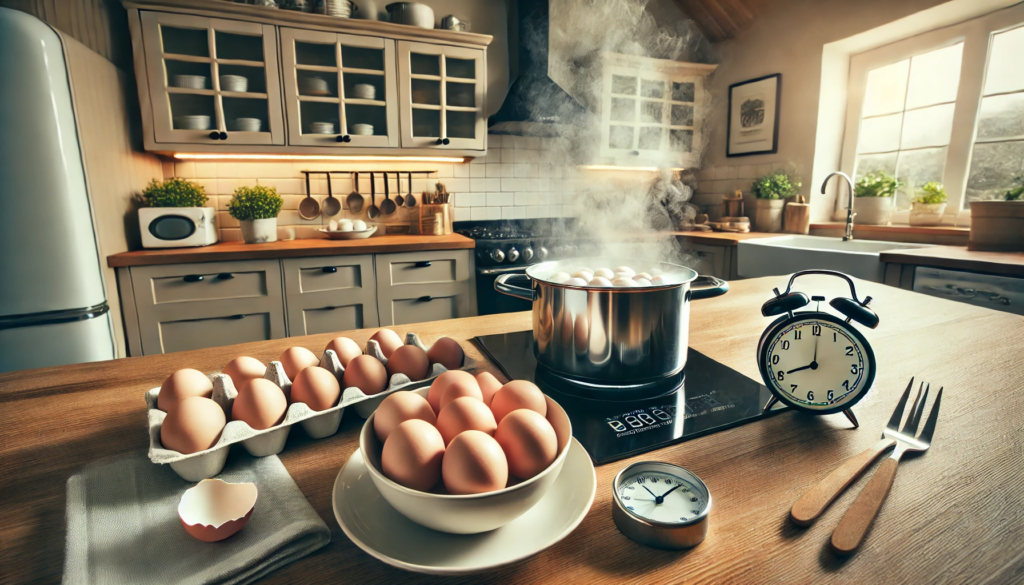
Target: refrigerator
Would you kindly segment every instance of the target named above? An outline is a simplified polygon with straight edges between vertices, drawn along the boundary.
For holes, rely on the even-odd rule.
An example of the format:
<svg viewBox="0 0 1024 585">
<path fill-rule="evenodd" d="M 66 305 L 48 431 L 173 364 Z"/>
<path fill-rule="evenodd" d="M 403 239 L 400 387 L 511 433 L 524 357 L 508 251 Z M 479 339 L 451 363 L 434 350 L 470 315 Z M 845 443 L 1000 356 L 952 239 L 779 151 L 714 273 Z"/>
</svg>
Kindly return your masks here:
<svg viewBox="0 0 1024 585">
<path fill-rule="evenodd" d="M 112 359 L 117 356 L 113 328 L 107 300 L 99 250 L 75 120 L 75 113 L 61 38 L 47 25 L 34 17 L 12 9 L 0 8 L 0 372 Z"/>
</svg>

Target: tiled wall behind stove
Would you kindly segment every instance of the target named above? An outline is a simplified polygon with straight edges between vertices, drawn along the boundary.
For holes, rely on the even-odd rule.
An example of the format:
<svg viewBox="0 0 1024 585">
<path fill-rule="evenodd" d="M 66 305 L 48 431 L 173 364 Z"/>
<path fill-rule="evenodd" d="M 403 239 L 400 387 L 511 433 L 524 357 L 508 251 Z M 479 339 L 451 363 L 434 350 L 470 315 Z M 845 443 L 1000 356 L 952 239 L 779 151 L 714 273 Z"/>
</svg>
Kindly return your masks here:
<svg viewBox="0 0 1024 585">
<path fill-rule="evenodd" d="M 211 205 L 217 208 L 221 242 L 241 240 L 239 223 L 227 213 L 227 205 L 238 186 L 266 185 L 275 187 L 285 202 L 278 217 L 279 239 L 323 237 L 316 231 L 331 219 L 346 217 L 365 220 L 370 197 L 370 177 L 360 175 L 359 192 L 365 196 L 366 204 L 360 214 L 353 214 L 346 207 L 336 218 L 306 220 L 299 217 L 298 206 L 305 194 L 304 170 L 323 171 L 408 171 L 427 170 L 436 171 L 428 177 L 414 175 L 412 190 L 419 202 L 421 192 L 441 181 L 453 195 L 454 221 L 492 219 L 557 217 L 572 215 L 573 173 L 555 139 L 490 135 L 487 155 L 462 164 L 435 163 L 277 162 L 164 162 L 164 178 L 177 177 L 195 181 L 205 187 Z M 382 217 L 377 223 L 409 223 L 417 220 L 418 208 L 401 208 L 390 216 Z M 332 192 L 345 203 L 345 197 L 353 190 L 352 180 L 344 175 L 333 175 Z M 327 182 L 323 175 L 314 175 L 310 183 L 311 195 L 321 202 L 327 197 Z M 383 198 L 384 190 L 381 175 L 377 174 L 377 206 Z M 393 199 L 399 184 L 392 174 L 389 183 L 389 191 Z M 406 176 L 402 175 L 400 182 L 403 196 L 409 194 Z"/>
</svg>

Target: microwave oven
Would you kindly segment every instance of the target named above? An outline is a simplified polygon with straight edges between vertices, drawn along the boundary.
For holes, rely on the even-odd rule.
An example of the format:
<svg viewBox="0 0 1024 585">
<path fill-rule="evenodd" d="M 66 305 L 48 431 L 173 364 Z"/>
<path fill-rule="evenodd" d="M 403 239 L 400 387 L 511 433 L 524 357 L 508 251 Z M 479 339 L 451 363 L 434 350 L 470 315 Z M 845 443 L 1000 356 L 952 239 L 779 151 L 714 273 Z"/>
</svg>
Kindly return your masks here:
<svg viewBox="0 0 1024 585">
<path fill-rule="evenodd" d="M 165 208 L 139 208 L 140 229 L 143 248 L 168 248 L 205 246 L 218 242 L 218 234 L 215 208 L 209 207 Z"/>
</svg>

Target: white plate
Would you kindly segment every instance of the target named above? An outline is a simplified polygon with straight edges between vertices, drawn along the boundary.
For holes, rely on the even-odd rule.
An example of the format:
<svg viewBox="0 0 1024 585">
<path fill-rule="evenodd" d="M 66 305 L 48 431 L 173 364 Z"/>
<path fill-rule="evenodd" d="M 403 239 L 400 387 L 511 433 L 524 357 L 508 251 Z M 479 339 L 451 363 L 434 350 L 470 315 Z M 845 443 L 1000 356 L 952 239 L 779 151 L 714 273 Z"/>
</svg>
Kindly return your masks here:
<svg viewBox="0 0 1024 585">
<path fill-rule="evenodd" d="M 349 231 L 345 232 L 341 231 L 332 231 L 322 228 L 317 231 L 326 234 L 331 240 L 342 240 L 363 239 L 368 238 L 374 234 L 377 230 L 377 226 L 374 225 L 363 231 Z"/>
<path fill-rule="evenodd" d="M 413 572 L 441 575 L 471 574 L 507 565 L 531 556 L 557 543 L 573 531 L 583 520 L 592 505 L 596 490 L 596 474 L 590 459 L 583 447 L 573 438 L 563 469 L 556 482 L 536 506 L 512 522 L 492 532 L 472 535 L 457 535 L 438 532 L 416 524 L 398 512 L 383 499 L 371 480 L 361 450 L 356 450 L 337 476 L 333 492 L 333 507 L 336 519 L 345 534 L 362 550 L 389 565 Z"/>
</svg>

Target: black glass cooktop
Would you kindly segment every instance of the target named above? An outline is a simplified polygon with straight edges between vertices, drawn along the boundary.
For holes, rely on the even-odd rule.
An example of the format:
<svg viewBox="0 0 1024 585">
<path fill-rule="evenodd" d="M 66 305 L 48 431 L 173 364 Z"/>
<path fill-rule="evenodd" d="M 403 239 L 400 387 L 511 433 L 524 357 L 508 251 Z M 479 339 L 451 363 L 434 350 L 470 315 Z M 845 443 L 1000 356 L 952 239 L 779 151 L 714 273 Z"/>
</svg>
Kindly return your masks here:
<svg viewBox="0 0 1024 585">
<path fill-rule="evenodd" d="M 666 380 L 656 388 L 632 389 L 619 392 L 588 392 L 566 382 L 538 364 L 534 356 L 532 330 L 507 334 L 475 337 L 475 341 L 509 379 L 525 379 L 533 381 L 566 410 L 573 426 L 573 435 L 582 444 L 596 464 L 606 463 L 763 418 L 779 409 L 763 414 L 762 409 L 772 396 L 765 386 L 693 349 L 689 349 L 687 364 L 683 374 Z"/>
</svg>

